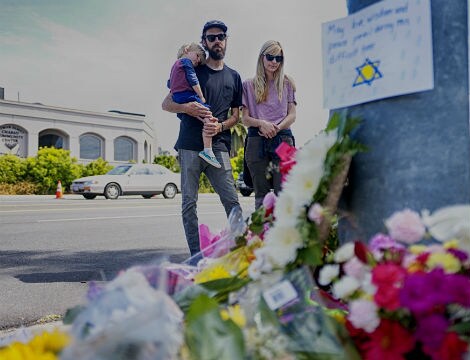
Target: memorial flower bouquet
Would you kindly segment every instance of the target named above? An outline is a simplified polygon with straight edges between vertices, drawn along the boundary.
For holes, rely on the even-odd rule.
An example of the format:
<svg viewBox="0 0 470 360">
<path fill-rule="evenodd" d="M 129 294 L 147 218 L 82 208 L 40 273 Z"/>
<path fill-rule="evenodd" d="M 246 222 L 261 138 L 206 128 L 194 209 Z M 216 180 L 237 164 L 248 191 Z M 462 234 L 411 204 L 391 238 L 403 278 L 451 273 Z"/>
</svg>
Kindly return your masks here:
<svg viewBox="0 0 470 360">
<path fill-rule="evenodd" d="M 469 258 L 470 242 L 470 206 L 461 205 L 440 209 L 431 215 L 426 210 L 421 215 L 408 209 L 395 213 L 384 222 L 389 234 L 377 234 L 370 241 L 368 246 L 360 242 L 345 244 L 337 250 L 319 272 L 318 282 L 320 286 L 329 286 L 334 297 L 347 304 L 346 326 L 363 359 L 418 359 L 449 360 L 461 359 L 469 349 L 470 339 L 470 262 Z M 432 236 L 434 242 L 425 245 L 422 240 L 428 243 Z"/>
</svg>

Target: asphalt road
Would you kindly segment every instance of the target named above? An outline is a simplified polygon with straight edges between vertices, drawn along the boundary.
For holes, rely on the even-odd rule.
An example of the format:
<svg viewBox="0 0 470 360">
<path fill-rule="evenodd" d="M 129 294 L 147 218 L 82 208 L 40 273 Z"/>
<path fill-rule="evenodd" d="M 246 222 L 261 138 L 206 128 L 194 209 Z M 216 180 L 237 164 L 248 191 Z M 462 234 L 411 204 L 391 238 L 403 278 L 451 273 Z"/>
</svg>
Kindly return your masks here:
<svg viewBox="0 0 470 360">
<path fill-rule="evenodd" d="M 136 264 L 148 263 L 164 256 L 175 262 L 181 262 L 189 256 L 180 217 L 181 195 L 171 200 L 158 196 L 148 200 L 138 196 L 122 197 L 116 200 L 108 200 L 99 197 L 94 200 L 87 200 L 77 195 L 66 195 L 61 199 L 56 199 L 52 196 L 0 196 L 0 329 L 30 324 L 40 319 L 49 318 L 54 315 L 63 315 L 68 308 L 84 303 L 89 280 L 110 280 L 121 270 Z M 198 209 L 200 223 L 206 223 L 213 232 L 221 230 L 227 224 L 224 210 L 216 194 L 200 194 Z M 254 209 L 254 197 L 239 198 L 246 217 Z"/>
</svg>

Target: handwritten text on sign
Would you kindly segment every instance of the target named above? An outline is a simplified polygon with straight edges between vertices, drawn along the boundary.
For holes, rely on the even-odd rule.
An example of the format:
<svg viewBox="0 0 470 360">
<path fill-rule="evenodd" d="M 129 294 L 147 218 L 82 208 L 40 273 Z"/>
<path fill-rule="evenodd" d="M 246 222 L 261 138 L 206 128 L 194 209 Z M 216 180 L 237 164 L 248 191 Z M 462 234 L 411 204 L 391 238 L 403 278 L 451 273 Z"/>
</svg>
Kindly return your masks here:
<svg viewBox="0 0 470 360">
<path fill-rule="evenodd" d="M 348 17 L 322 24 L 323 68 L 324 107 L 332 109 L 353 105 L 393 96 L 433 89 L 432 33 L 431 27 L 430 0 L 385 0 L 370 6 Z"/>
</svg>

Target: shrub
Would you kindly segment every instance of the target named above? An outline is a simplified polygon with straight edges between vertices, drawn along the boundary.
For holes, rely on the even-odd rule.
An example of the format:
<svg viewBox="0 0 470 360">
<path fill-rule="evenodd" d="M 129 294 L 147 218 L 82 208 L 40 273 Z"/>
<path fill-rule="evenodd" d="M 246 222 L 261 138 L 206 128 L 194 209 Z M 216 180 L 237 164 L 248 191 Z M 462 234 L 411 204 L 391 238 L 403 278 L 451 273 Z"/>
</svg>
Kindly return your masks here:
<svg viewBox="0 0 470 360">
<path fill-rule="evenodd" d="M 180 167 L 178 162 L 176 156 L 168 155 L 158 155 L 160 156 L 155 156 L 154 159 L 153 163 L 161 165 L 171 170 L 171 171 L 179 173 L 180 171 Z"/>
<path fill-rule="evenodd" d="M 44 147 L 39 149 L 37 155 L 27 159 L 27 180 L 31 181 L 37 184 L 40 192 L 46 194 L 54 193 L 56 189 L 58 180 L 60 180 L 64 189 L 68 189 L 72 181 L 81 176 L 81 167 L 77 163 L 77 158 L 70 158 L 70 151 L 68 150 Z"/>
<path fill-rule="evenodd" d="M 239 173 L 243 171 L 244 149 L 244 148 L 242 147 L 238 149 L 237 154 L 236 156 L 230 159 L 233 173 L 234 179 L 238 178 Z"/>
<path fill-rule="evenodd" d="M 7 183 L 0 183 L 0 194 L 5 195 L 30 195 L 37 194 L 39 190 L 37 184 L 31 182 L 23 181 L 15 184 Z"/>
<path fill-rule="evenodd" d="M 26 162 L 25 160 L 14 155 L 9 154 L 5 154 L 0 156 L 0 183 L 13 184 L 18 182 L 24 180 L 26 172 Z"/>
<path fill-rule="evenodd" d="M 99 175 L 105 174 L 113 168 L 113 166 L 111 165 L 106 161 L 100 157 L 100 158 L 97 159 L 83 166 L 84 165 L 82 165 L 80 177 L 84 177 L 88 176 Z"/>
</svg>

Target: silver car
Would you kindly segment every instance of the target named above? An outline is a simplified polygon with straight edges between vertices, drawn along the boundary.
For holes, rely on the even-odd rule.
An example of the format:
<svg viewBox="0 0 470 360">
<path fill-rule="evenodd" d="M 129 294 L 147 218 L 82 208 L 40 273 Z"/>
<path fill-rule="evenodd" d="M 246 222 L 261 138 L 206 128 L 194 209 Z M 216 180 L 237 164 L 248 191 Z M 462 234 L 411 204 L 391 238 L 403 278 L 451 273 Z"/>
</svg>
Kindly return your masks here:
<svg viewBox="0 0 470 360">
<path fill-rule="evenodd" d="M 86 177 L 74 180 L 71 185 L 71 192 L 82 195 L 87 199 L 93 199 L 98 195 L 103 195 L 108 199 L 116 199 L 122 195 L 141 195 L 145 198 L 150 198 L 155 195 L 162 194 L 166 198 L 172 199 L 181 190 L 180 181 L 180 174 L 175 173 L 160 165 L 154 164 L 124 164 L 115 167 L 104 175 L 98 175 Z"/>
</svg>

